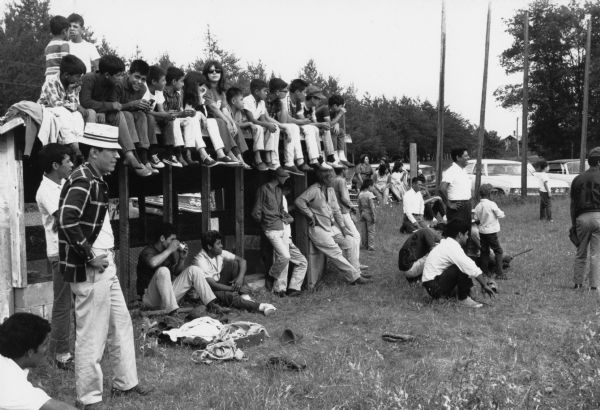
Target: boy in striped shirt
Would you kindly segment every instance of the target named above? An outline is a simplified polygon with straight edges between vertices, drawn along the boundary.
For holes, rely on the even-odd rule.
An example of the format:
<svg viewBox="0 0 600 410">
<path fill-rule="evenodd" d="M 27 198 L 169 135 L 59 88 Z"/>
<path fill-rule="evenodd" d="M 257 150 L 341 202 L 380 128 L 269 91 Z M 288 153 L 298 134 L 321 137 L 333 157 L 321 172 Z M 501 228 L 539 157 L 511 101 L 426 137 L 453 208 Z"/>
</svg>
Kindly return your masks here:
<svg viewBox="0 0 600 410">
<path fill-rule="evenodd" d="M 50 75 L 58 74 L 60 70 L 60 64 L 62 57 L 69 54 L 69 45 L 68 40 L 69 24 L 66 18 L 62 16 L 55 16 L 50 21 L 50 29 L 52 37 L 45 49 L 44 54 L 45 52 L 46 68 L 45 75 L 46 77 Z"/>
</svg>

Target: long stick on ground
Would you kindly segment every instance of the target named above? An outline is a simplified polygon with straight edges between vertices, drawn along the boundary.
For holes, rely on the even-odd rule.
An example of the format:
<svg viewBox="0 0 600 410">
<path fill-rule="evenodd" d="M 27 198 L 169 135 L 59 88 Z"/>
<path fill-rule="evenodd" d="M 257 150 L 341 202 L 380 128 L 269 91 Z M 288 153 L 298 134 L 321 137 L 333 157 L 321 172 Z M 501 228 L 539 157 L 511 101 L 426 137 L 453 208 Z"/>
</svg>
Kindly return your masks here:
<svg viewBox="0 0 600 410">
<path fill-rule="evenodd" d="M 439 87 L 438 110 L 437 133 L 436 165 L 437 181 L 438 187 L 441 182 L 442 176 L 443 144 L 444 126 L 444 89 L 445 67 L 446 37 L 446 23 L 445 0 L 442 0 L 441 31 L 441 47 L 440 64 Z"/>
<path fill-rule="evenodd" d="M 527 180 L 528 172 L 527 168 L 528 162 L 528 86 L 529 56 L 529 14 L 527 9 L 524 14 L 524 39 L 523 68 L 523 90 L 522 113 L 522 152 L 521 187 L 521 198 L 527 198 Z"/>
<path fill-rule="evenodd" d="M 490 33 L 491 11 L 491 0 L 488 4 L 485 47 L 483 78 L 480 113 L 480 117 L 478 139 L 477 162 L 476 170 L 475 193 L 477 200 L 479 199 L 479 189 L 481 182 L 483 147 L 485 131 L 485 123 L 486 101 L 487 89 L 488 69 L 489 53 Z"/>
<path fill-rule="evenodd" d="M 585 172 L 585 161 L 587 149 L 587 139 L 588 117 L 589 91 L 589 73 L 591 49 L 591 16 L 586 14 L 587 26 L 586 53 L 584 77 L 584 85 L 583 106 L 581 135 L 580 158 L 580 173 Z"/>
</svg>

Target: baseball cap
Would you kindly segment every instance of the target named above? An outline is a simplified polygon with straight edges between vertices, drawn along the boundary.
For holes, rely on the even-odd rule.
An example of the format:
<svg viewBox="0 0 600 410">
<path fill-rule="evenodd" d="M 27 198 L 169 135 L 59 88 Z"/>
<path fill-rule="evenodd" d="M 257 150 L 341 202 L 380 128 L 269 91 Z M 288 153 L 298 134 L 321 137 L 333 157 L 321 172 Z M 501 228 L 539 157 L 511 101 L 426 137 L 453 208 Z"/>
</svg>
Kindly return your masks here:
<svg viewBox="0 0 600 410">
<path fill-rule="evenodd" d="M 600 147 L 595 147 L 589 151 L 588 158 L 600 158 Z"/>
<path fill-rule="evenodd" d="M 306 94 L 307 98 L 312 97 L 316 97 L 321 99 L 325 99 L 326 98 L 321 89 L 314 85 L 309 85 L 306 89 Z"/>
</svg>

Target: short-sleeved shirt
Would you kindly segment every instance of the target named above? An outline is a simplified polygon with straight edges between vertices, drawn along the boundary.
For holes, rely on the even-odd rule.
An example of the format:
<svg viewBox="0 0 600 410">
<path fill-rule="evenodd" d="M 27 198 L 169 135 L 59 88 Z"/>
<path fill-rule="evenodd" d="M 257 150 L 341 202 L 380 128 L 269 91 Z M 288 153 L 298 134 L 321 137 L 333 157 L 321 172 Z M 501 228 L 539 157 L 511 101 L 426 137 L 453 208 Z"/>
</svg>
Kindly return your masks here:
<svg viewBox="0 0 600 410">
<path fill-rule="evenodd" d="M 46 47 L 44 53 L 45 54 L 46 66 L 45 76 L 56 74 L 60 72 L 60 64 L 62 57 L 69 54 L 69 42 L 62 40 L 51 40 Z"/>
<path fill-rule="evenodd" d="M 370 205 L 370 201 L 376 199 L 375 195 L 370 191 L 361 191 L 358 196 L 358 204 L 359 212 L 372 212 L 371 206 Z"/>
<path fill-rule="evenodd" d="M 443 174 L 442 181 L 448 183 L 448 200 L 455 201 L 469 200 L 471 197 L 471 192 L 472 182 L 469 176 L 464 169 L 454 162 Z"/>
<path fill-rule="evenodd" d="M 69 53 L 79 58 L 84 64 L 86 68 L 86 73 L 91 72 L 91 62 L 100 59 L 100 56 L 97 50 L 95 45 L 89 42 L 83 40 L 79 43 L 69 41 Z"/>
<path fill-rule="evenodd" d="M 468 257 L 458 242 L 452 238 L 443 238 L 437 246 L 432 249 L 426 259 L 423 271 L 422 283 L 433 280 L 444 272 L 444 270 L 455 264 L 462 272 L 471 277 L 475 278 L 482 274 L 481 270 L 472 259 Z"/>
<path fill-rule="evenodd" d="M 60 195 L 64 181 L 62 181 L 59 185 L 44 175 L 35 197 L 41 216 L 45 232 L 46 244 L 46 251 L 49 258 L 54 257 L 58 257 L 59 252 L 58 247 L 58 233 L 53 230 L 55 219 L 53 214 L 58 211 Z"/>
<path fill-rule="evenodd" d="M 286 98 L 287 103 L 288 107 L 288 112 L 292 117 L 297 119 L 302 117 L 303 113 L 303 103 L 299 102 L 298 103 L 294 103 L 290 97 L 289 98 L 289 94 Z"/>
<path fill-rule="evenodd" d="M 266 106 L 264 101 L 257 102 L 253 95 L 249 95 L 243 98 L 243 103 L 244 109 L 251 113 L 256 121 L 258 119 L 263 115 L 267 114 Z"/>
<path fill-rule="evenodd" d="M 173 271 L 172 269 L 176 263 L 175 256 L 171 254 L 159 265 L 154 268 L 150 267 L 150 260 L 161 253 L 163 252 L 159 250 L 153 245 L 147 245 L 141 252 L 138 258 L 137 271 L 137 281 L 136 285 L 138 294 L 143 295 L 157 269 L 160 267 L 167 267 L 170 271 L 173 278 Z"/>
<path fill-rule="evenodd" d="M 542 192 L 547 192 L 547 190 L 544 184 L 545 183 L 549 183 L 549 178 L 547 173 L 545 172 L 539 172 L 535 174 L 537 175 L 539 191 Z"/>
<path fill-rule="evenodd" d="M 149 101 L 153 100 L 154 102 L 151 106 L 150 110 L 153 111 L 155 108 L 157 104 L 164 104 L 165 102 L 165 98 L 163 93 L 164 92 L 156 90 L 153 95 L 147 87 L 146 91 L 142 98 L 143 99 Z"/>
<path fill-rule="evenodd" d="M 313 122 L 317 122 L 316 114 L 316 110 L 315 107 L 307 107 L 304 103 L 302 106 L 304 117 L 311 120 Z"/>
<path fill-rule="evenodd" d="M 476 217 L 480 222 L 479 229 L 480 233 L 485 234 L 490 234 L 500 232 L 500 225 L 498 219 L 504 217 L 505 215 L 495 202 L 485 198 L 482 198 L 475 208 L 474 213 Z"/>
<path fill-rule="evenodd" d="M 235 254 L 232 253 L 225 250 L 223 250 L 221 254 L 216 256 L 212 258 L 208 255 L 204 249 L 194 258 L 193 264 L 199 267 L 206 278 L 210 278 L 216 281 L 219 281 L 221 272 L 223 267 L 223 261 L 231 261 L 235 260 Z"/>
<path fill-rule="evenodd" d="M 27 380 L 28 371 L 21 368 L 14 360 L 0 355 L 0 384 L 1 388 L 0 399 L 0 409 L 13 410 L 38 410 L 51 399 L 42 389 L 35 387 Z"/>
<path fill-rule="evenodd" d="M 398 266 L 401 271 L 408 271 L 417 260 L 428 254 L 435 245 L 437 236 L 433 229 L 429 228 L 421 228 L 410 235 L 403 245 L 399 252 L 398 262 Z"/>
</svg>

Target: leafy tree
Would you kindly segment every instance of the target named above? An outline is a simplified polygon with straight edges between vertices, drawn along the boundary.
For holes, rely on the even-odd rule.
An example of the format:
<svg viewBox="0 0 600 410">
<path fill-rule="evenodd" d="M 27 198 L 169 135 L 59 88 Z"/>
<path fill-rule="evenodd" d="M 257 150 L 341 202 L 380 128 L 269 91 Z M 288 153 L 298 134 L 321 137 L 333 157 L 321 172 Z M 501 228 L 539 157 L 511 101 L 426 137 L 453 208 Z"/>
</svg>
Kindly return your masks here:
<svg viewBox="0 0 600 410">
<path fill-rule="evenodd" d="M 169 67 L 176 66 L 176 65 L 171 59 L 169 53 L 165 51 L 159 57 L 155 64 L 162 68 L 162 69 L 166 71 Z"/>
<path fill-rule="evenodd" d="M 323 89 L 326 84 L 325 80 L 322 75 L 318 71 L 316 65 L 313 59 L 310 59 L 303 68 L 299 71 L 298 76 L 309 83 L 317 86 Z"/>
<path fill-rule="evenodd" d="M 101 57 L 107 55 L 111 55 L 116 56 L 122 59 L 123 60 L 125 60 L 125 58 L 119 54 L 119 52 L 109 44 L 105 37 L 103 37 L 101 41 L 99 46 L 97 46 L 98 51 Z"/>
<path fill-rule="evenodd" d="M 29 100 L 36 101 L 44 80 L 45 64 L 44 48 L 50 40 L 49 21 L 49 0 L 23 0 L 19 3 L 13 2 L 8 4 L 0 26 L 0 61 L 3 67 L 0 71 L 0 109 L 3 113 L 13 103 L 23 100 Z"/>
</svg>

